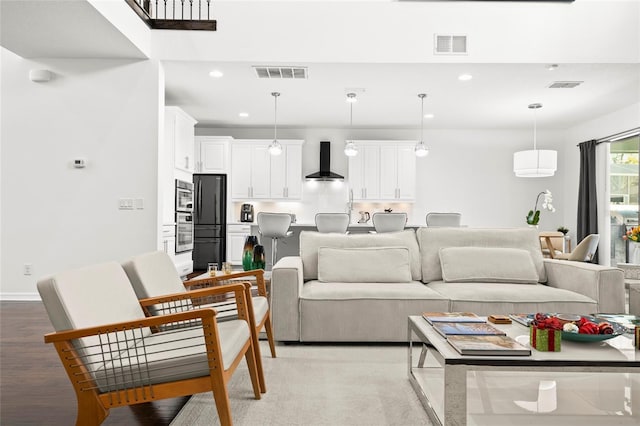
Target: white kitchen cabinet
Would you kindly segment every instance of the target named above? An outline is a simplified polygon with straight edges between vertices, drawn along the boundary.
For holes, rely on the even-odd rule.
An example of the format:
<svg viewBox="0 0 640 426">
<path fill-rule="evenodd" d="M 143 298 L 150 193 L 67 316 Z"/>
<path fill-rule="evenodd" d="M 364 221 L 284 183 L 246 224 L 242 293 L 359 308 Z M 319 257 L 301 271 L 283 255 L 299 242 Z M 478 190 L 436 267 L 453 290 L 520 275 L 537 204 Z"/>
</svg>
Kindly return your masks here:
<svg viewBox="0 0 640 426">
<path fill-rule="evenodd" d="M 358 149 L 358 154 L 353 157 L 349 157 L 349 179 L 350 187 L 353 192 L 353 198 L 355 201 L 376 200 L 380 199 L 380 146 L 363 144 L 356 142 Z"/>
<path fill-rule="evenodd" d="M 265 141 L 239 141 L 237 140 L 233 142 L 232 149 L 231 174 L 232 178 L 231 187 L 232 187 L 231 194 L 232 199 L 242 200 L 257 199 L 270 199 L 270 155 L 268 151 L 269 142 Z"/>
<path fill-rule="evenodd" d="M 173 261 L 175 261 L 175 225 L 163 225 L 161 237 L 160 242 L 161 243 L 157 250 L 162 251 L 168 254 Z"/>
<path fill-rule="evenodd" d="M 278 156 L 271 156 L 271 198 L 276 199 L 298 200 L 302 198 L 302 141 L 296 142 L 282 142 L 283 152 Z"/>
<path fill-rule="evenodd" d="M 229 224 L 227 226 L 227 239 L 226 243 L 227 251 L 226 255 L 227 261 L 234 265 L 242 265 L 242 256 L 246 237 L 250 235 L 251 231 L 251 225 Z"/>
<path fill-rule="evenodd" d="M 229 143 L 234 138 L 226 136 L 225 137 L 211 136 L 197 136 L 195 139 L 195 172 L 206 174 L 223 174 L 228 173 L 229 165 Z"/>
<path fill-rule="evenodd" d="M 380 199 L 385 200 L 410 201 L 415 200 L 415 183 L 416 163 L 413 143 L 406 144 L 380 145 Z"/>
<path fill-rule="evenodd" d="M 267 150 L 271 140 L 233 140 L 231 150 L 231 198 L 237 201 L 261 199 L 266 200 L 278 200 L 287 199 L 291 200 L 302 199 L 302 141 L 281 141 L 283 148 L 282 154 L 278 156 L 271 156 Z"/>
<path fill-rule="evenodd" d="M 415 200 L 416 176 L 416 166 L 414 150 L 415 142 L 405 141 L 355 141 L 359 151 L 358 155 L 349 159 L 349 182 L 354 201 L 384 201 L 411 202 Z"/>
<path fill-rule="evenodd" d="M 191 173 L 194 171 L 195 163 L 195 136 L 194 134 L 196 121 L 181 109 L 173 106 L 165 107 L 165 127 L 166 143 L 173 146 L 174 150 L 174 167 L 183 171 Z"/>
</svg>

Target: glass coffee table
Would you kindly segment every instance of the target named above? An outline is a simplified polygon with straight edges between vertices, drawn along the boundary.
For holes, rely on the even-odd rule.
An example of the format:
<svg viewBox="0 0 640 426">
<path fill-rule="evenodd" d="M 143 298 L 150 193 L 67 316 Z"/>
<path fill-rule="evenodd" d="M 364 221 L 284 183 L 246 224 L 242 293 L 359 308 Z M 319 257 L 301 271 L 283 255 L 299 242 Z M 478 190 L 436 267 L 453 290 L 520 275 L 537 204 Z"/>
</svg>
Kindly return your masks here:
<svg viewBox="0 0 640 426">
<path fill-rule="evenodd" d="M 632 334 L 626 334 L 600 342 L 585 343 L 563 340 L 561 352 L 539 352 L 532 348 L 530 356 L 462 356 L 420 316 L 410 316 L 408 320 L 408 373 L 410 382 L 431 420 L 437 425 L 511 425 L 516 424 L 543 425 L 640 425 L 640 351 L 634 350 Z M 528 328 L 514 322 L 506 325 L 493 324 L 528 348 Z"/>
</svg>

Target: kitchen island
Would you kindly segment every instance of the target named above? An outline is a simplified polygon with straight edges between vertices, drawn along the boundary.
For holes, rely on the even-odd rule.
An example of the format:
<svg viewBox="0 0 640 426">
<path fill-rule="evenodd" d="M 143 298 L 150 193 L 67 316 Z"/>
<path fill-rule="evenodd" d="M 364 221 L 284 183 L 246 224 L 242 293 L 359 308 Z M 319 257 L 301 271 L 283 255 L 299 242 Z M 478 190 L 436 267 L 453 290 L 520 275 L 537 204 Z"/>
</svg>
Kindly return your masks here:
<svg viewBox="0 0 640 426">
<path fill-rule="evenodd" d="M 301 231 L 317 231 L 315 223 L 298 222 L 291 224 L 290 229 L 294 233 L 289 237 L 278 240 L 278 258 L 289 256 L 299 256 L 299 237 Z M 269 264 L 271 257 L 271 240 L 268 238 L 262 238 L 259 233 L 259 229 L 257 223 L 243 223 L 243 225 L 251 225 L 251 235 L 257 235 L 260 242 L 265 248 L 265 259 L 267 259 L 267 269 L 270 270 L 272 266 Z M 348 232 L 352 234 L 359 233 L 366 233 L 375 230 L 370 220 L 368 223 L 353 223 L 348 226 Z M 407 224 L 405 228 L 417 228 L 424 225 Z"/>
</svg>

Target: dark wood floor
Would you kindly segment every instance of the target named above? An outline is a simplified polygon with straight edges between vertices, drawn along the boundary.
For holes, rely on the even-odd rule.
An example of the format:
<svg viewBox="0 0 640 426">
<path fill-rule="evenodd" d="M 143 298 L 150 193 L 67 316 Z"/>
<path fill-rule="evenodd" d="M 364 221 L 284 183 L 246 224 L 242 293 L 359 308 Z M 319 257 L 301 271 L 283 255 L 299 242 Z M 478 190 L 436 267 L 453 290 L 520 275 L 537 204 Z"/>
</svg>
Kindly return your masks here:
<svg viewBox="0 0 640 426">
<path fill-rule="evenodd" d="M 75 395 L 60 361 L 53 347 L 44 343 L 43 336 L 53 330 L 43 306 L 41 302 L 0 302 L 0 424 L 13 426 L 22 425 L 74 425 L 77 407 Z M 185 397 L 113 409 L 103 425 L 168 425 L 187 401 L 189 397 Z"/>
</svg>

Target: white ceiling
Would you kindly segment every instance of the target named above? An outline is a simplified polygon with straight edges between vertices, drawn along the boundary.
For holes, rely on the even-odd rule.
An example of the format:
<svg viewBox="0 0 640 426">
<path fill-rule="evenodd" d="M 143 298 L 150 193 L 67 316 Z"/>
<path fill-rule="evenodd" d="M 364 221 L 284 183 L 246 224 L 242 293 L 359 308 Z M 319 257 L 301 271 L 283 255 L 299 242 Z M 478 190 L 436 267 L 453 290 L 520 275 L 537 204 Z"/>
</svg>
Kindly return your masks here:
<svg viewBox="0 0 640 426">
<path fill-rule="evenodd" d="M 533 114 L 526 105 L 536 102 L 544 104 L 536 113 L 540 127 L 566 128 L 640 101 L 640 42 L 638 38 L 638 17 L 619 16 L 626 6 L 621 3 L 607 5 L 605 10 L 616 11 L 619 22 L 607 17 L 608 26 L 624 28 L 622 43 L 614 46 L 602 36 L 613 31 L 596 22 L 591 37 L 580 25 L 591 25 L 584 19 L 598 3 L 594 0 L 578 0 L 571 5 L 500 6 L 500 11 L 517 9 L 517 17 L 524 7 L 534 8 L 542 20 L 552 12 L 555 20 L 548 20 L 548 30 L 521 42 L 521 50 L 502 51 L 498 48 L 467 58 L 413 60 L 409 42 L 429 40 L 435 30 L 430 27 L 418 35 L 409 32 L 395 44 L 393 38 L 405 22 L 415 17 L 417 8 L 429 7 L 433 27 L 447 27 L 440 23 L 452 15 L 461 17 L 455 23 L 456 28 L 473 29 L 475 45 L 497 45 L 507 39 L 461 14 L 465 11 L 473 16 L 475 8 L 485 14 L 482 23 L 491 15 L 492 2 L 453 2 L 453 6 L 407 4 L 399 5 L 363 2 L 328 3 L 316 2 L 254 2 L 246 9 L 242 4 L 217 2 L 219 31 L 215 33 L 172 31 L 156 32 L 165 45 L 169 39 L 179 52 L 171 58 L 156 49 L 165 70 L 167 104 L 181 106 L 203 126 L 228 127 L 272 127 L 274 118 L 273 91 L 281 92 L 278 102 L 278 125 L 286 127 L 349 127 L 349 106 L 345 101 L 348 89 L 363 89 L 353 107 L 353 127 L 418 128 L 420 124 L 420 103 L 417 93 L 426 93 L 425 113 L 434 113 L 434 119 L 425 119 L 425 128 L 522 128 L 532 125 Z M 142 58 L 146 55 L 87 1 L 1 0 L 1 45 L 26 58 Z M 358 19 L 359 29 L 389 42 L 377 49 L 362 39 L 357 50 L 343 42 L 345 34 L 355 34 L 358 29 L 343 25 L 331 27 L 327 17 L 343 9 L 342 25 L 354 14 L 361 14 L 364 6 L 372 19 Z M 269 80 L 256 78 L 252 65 L 288 65 L 308 67 L 308 80 Z M 584 37 L 569 37 L 559 50 L 551 44 L 552 39 L 562 42 L 554 31 L 573 25 Z M 583 39 L 612 46 L 583 52 L 576 48 Z M 584 81 L 574 89 L 548 89 L 552 81 Z M 293 38 L 283 39 L 289 24 L 298 31 L 291 35 L 298 44 L 295 48 L 289 45 Z M 326 36 L 314 30 L 299 31 L 300 27 L 311 25 L 327 28 Z M 224 77 L 215 80 L 208 75 L 213 68 L 223 71 Z M 403 20 L 379 20 L 397 10 Z M 473 80 L 463 82 L 456 79 L 460 73 L 473 74 Z M 560 64 L 555 71 L 546 70 L 549 61 Z M 90 0 L 103 8 L 111 4 L 104 1 Z M 631 49 L 632 55 L 621 54 L 627 43 Z M 393 64 L 379 59 L 385 56 L 395 58 Z M 249 118 L 239 118 L 239 112 L 248 112 Z M 590 63 L 579 58 L 600 58 Z M 353 63 L 344 59 L 356 54 Z M 616 61 L 617 57 L 636 59 Z M 296 12 L 282 12 L 297 7 Z M 269 12 L 269 21 L 262 19 Z M 303 45 L 316 46 L 305 50 Z"/>
<path fill-rule="evenodd" d="M 181 106 L 202 125 L 217 127 L 253 126 L 257 127 L 274 126 L 274 100 L 270 92 L 278 91 L 278 126 L 331 127 L 348 127 L 350 114 L 346 93 L 351 89 L 357 89 L 358 102 L 353 105 L 353 127 L 419 127 L 421 105 L 417 93 L 427 93 L 423 111 L 434 114 L 434 118 L 425 120 L 425 128 L 518 128 L 533 124 L 533 113 L 527 108 L 530 103 L 542 103 L 544 107 L 536 112 L 538 123 L 543 126 L 564 128 L 627 106 L 640 100 L 640 64 L 560 64 L 555 71 L 549 71 L 545 64 L 349 64 L 307 63 L 283 64 L 309 67 L 306 80 L 258 79 L 250 63 L 164 62 L 166 75 L 166 104 Z M 547 87 L 554 81 L 584 81 L 580 86 L 570 89 L 552 89 Z M 224 73 L 223 78 L 211 78 L 208 72 L 216 68 Z M 459 81 L 458 75 L 468 73 L 474 77 L 469 81 Z M 249 118 L 239 118 L 239 112 L 248 112 Z"/>
</svg>

